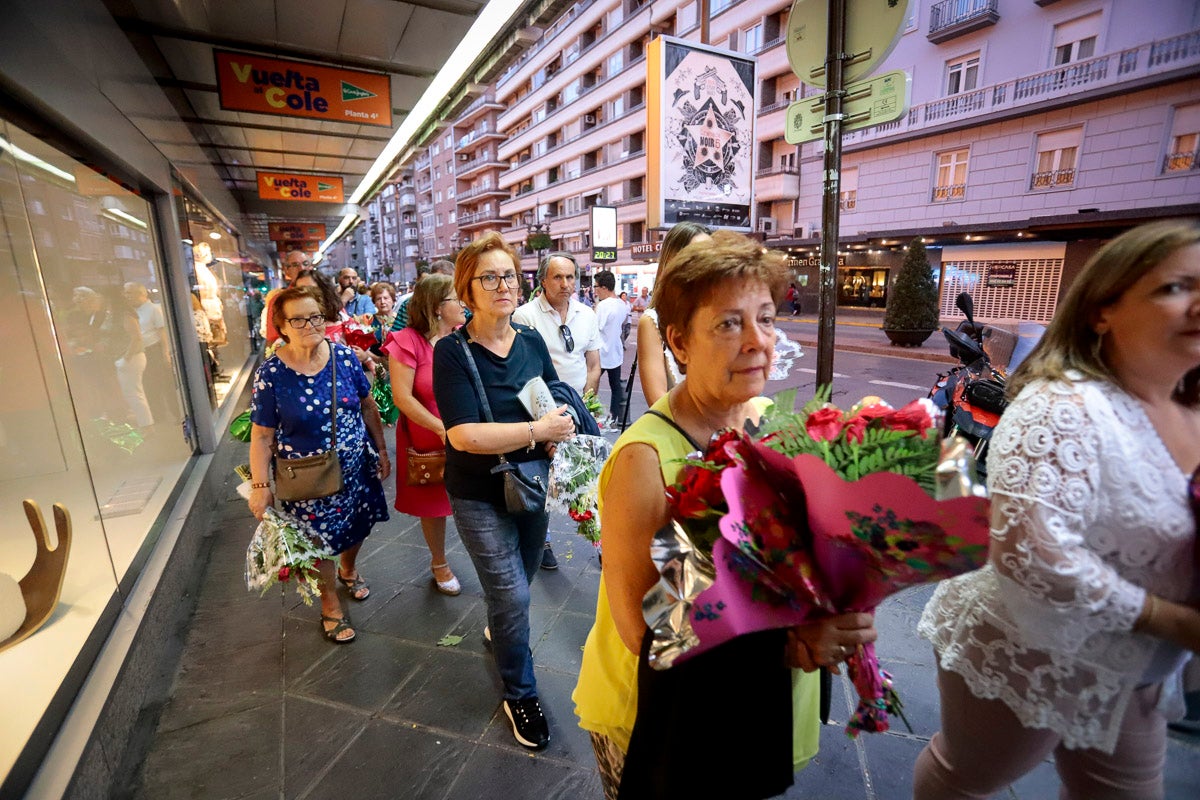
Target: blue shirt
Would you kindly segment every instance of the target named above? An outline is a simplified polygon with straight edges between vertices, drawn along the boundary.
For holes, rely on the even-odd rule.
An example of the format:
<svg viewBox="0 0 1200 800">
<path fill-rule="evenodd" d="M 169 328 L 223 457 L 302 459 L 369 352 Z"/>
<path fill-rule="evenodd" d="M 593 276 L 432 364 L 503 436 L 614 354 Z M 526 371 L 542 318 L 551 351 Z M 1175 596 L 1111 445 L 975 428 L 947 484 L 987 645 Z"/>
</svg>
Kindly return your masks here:
<svg viewBox="0 0 1200 800">
<path fill-rule="evenodd" d="M 374 315 L 378 312 L 369 295 L 356 294 L 345 306 L 345 311 L 352 316 L 360 316 L 364 314 Z"/>
</svg>

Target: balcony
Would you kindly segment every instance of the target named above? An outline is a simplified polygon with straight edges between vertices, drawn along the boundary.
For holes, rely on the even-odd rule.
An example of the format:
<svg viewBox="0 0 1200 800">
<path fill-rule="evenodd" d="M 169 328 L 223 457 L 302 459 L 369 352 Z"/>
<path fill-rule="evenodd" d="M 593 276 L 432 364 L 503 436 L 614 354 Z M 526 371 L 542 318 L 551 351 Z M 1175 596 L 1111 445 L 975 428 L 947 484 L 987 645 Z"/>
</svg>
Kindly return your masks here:
<svg viewBox="0 0 1200 800">
<path fill-rule="evenodd" d="M 494 110 L 499 111 L 504 109 L 505 105 L 496 100 L 494 92 L 489 91 L 469 104 L 461 113 L 456 121 L 456 125 L 463 125 L 476 117 L 481 113 L 488 110 Z"/>
<path fill-rule="evenodd" d="M 458 140 L 455 145 L 455 152 L 459 152 L 469 147 L 477 142 L 487 139 L 495 139 L 504 140 L 508 135 L 500 133 L 493 129 L 490 123 L 485 122 L 478 128 L 472 131 Z"/>
<path fill-rule="evenodd" d="M 504 222 L 499 212 L 493 208 L 486 208 L 479 211 L 458 216 L 456 222 L 460 230 L 466 230 L 489 226 L 495 227 L 499 228 Z"/>
<path fill-rule="evenodd" d="M 845 211 L 852 211 L 856 209 L 857 203 L 857 191 L 854 190 L 840 192 L 839 202 L 840 210 Z"/>
<path fill-rule="evenodd" d="M 477 187 L 457 194 L 457 202 L 462 203 L 477 198 L 491 195 L 504 197 L 508 197 L 510 193 L 509 190 L 487 185 L 486 187 Z"/>
<path fill-rule="evenodd" d="M 998 7 L 998 0 L 944 0 L 931 6 L 931 13 L 928 40 L 936 44 L 944 42 L 956 37 L 993 25 L 999 20 Z"/>
<path fill-rule="evenodd" d="M 1047 189 L 1069 187 L 1074 183 L 1076 170 L 1073 168 L 1048 171 L 1036 172 L 1031 176 L 1030 190 Z"/>
<path fill-rule="evenodd" d="M 772 202 L 798 199 L 800 195 L 799 180 L 799 169 L 795 167 L 774 167 L 756 171 L 754 197 L 757 202 Z"/>
<path fill-rule="evenodd" d="M 1164 173 L 1191 171 L 1200 168 L 1200 152 L 1196 151 L 1189 152 L 1171 153 L 1165 157 L 1163 169 Z"/>
<path fill-rule="evenodd" d="M 965 197 L 965 184 L 956 184 L 954 185 L 936 186 L 933 190 L 931 198 L 932 202 L 942 202 L 963 200 Z"/>
<path fill-rule="evenodd" d="M 848 147 L 881 141 L 904 135 L 924 135 L 934 128 L 963 127 L 971 124 L 990 123 L 1029 112 L 1033 106 L 1040 112 L 1058 101 L 1065 102 L 1082 93 L 1118 92 L 1124 84 L 1141 83 L 1157 74 L 1200 68 L 1200 29 L 1178 36 L 1040 72 L 954 96 L 916 105 L 898 120 L 845 133 L 842 142 Z"/>
<path fill-rule="evenodd" d="M 508 166 L 489 151 L 475 158 L 465 162 L 456 162 L 455 177 L 459 179 L 464 179 L 469 178 L 486 168 L 503 168 Z"/>
</svg>

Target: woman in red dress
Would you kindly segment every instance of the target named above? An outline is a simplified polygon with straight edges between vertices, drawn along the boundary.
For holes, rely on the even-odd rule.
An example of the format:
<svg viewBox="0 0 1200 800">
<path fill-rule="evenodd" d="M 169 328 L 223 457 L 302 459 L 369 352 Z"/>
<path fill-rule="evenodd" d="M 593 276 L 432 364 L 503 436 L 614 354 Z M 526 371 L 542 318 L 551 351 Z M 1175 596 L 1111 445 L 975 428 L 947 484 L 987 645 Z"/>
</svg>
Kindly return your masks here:
<svg viewBox="0 0 1200 800">
<path fill-rule="evenodd" d="M 382 348 L 388 357 L 393 399 L 402 416 L 397 424 L 397 488 L 395 506 L 397 511 L 419 517 L 424 537 L 431 554 L 431 569 L 438 592 L 449 595 L 459 595 L 462 586 L 449 567 L 445 553 L 446 517 L 452 513 L 443 483 L 413 486 L 407 484 L 408 447 L 420 452 L 444 451 L 446 435 L 433 393 L 433 344 L 466 321 L 463 308 L 456 295 L 451 277 L 435 273 L 425 276 L 417 285 L 409 304 L 409 322 L 406 328 L 388 333 Z"/>
</svg>

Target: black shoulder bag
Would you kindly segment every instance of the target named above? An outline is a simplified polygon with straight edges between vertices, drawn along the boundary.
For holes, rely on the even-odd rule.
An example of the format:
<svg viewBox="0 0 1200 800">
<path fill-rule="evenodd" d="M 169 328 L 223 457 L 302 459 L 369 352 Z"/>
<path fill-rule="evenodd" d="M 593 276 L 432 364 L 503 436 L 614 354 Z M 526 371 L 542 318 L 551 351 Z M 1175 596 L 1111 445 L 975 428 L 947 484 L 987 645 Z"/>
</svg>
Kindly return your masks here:
<svg viewBox="0 0 1200 800">
<path fill-rule="evenodd" d="M 509 462 L 504 454 L 499 454 L 499 465 L 491 469 L 492 474 L 500 473 L 503 477 L 506 509 L 510 514 L 525 514 L 545 511 L 550 461 L 546 459 L 520 462 Z M 454 335 L 463 349 L 479 398 L 486 422 L 494 422 L 487 396 L 474 359 L 465 336 L 459 330 Z"/>
</svg>

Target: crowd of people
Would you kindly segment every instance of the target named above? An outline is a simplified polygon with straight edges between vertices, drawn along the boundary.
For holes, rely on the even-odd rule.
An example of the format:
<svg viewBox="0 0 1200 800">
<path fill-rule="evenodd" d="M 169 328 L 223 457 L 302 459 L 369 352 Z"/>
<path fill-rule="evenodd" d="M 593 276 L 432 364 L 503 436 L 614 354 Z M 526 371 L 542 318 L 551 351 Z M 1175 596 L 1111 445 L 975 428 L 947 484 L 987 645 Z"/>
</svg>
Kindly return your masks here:
<svg viewBox="0 0 1200 800">
<path fill-rule="evenodd" d="M 494 231 L 475 237 L 451 262 L 436 263 L 405 296 L 385 282 L 360 292 L 352 269 L 332 280 L 302 264 L 284 264 L 288 287 L 267 297 L 263 333 L 277 344 L 256 373 L 252 411 L 250 509 L 258 516 L 275 504 L 307 523 L 338 558 L 321 565 L 321 634 L 336 644 L 354 640 L 354 625 L 336 587 L 355 603 L 371 596 L 356 554 L 373 526 L 389 519 L 382 482 L 395 472 L 395 511 L 418 518 L 429 552 L 432 590 L 455 597 L 463 588 L 446 555 L 447 518 L 451 515 L 487 602 L 486 637 L 500 678 L 500 703 L 520 746 L 545 748 L 552 733 L 541 709 L 530 641 L 530 585 L 540 568 L 555 568 L 545 509 L 521 507 L 513 486 L 544 471 L 557 446 L 577 434 L 574 399 L 607 387 L 613 418 L 627 414 L 629 391 L 623 376 L 625 340 L 636 325 L 641 387 L 650 409 L 622 433 L 600 474 L 601 582 L 574 699 L 580 726 L 590 734 L 606 799 L 692 796 L 767 798 L 785 790 L 818 750 L 819 668 L 836 672 L 851 652 L 878 636 L 871 613 L 840 614 L 812 624 L 743 636 L 663 672 L 647 668 L 650 639 L 641 601 L 659 576 L 650 556 L 650 539 L 670 519 L 666 496 L 686 457 L 723 429 L 753 429 L 771 402 L 763 396 L 776 348 L 775 316 L 793 299 L 786 260 L 742 235 L 681 223 L 665 239 L 655 284 L 629 298 L 609 270 L 598 271 L 582 295 L 580 267 L 570 252 L 552 252 L 541 259 L 532 296 L 523 298 L 520 256 Z M 989 474 L 991 545 L 985 567 L 940 584 L 917 627 L 937 655 L 942 727 L 917 759 L 914 794 L 922 800 L 990 797 L 1052 755 L 1066 798 L 1161 798 L 1170 685 L 1200 646 L 1197 518 L 1200 514 L 1200 225 L 1167 221 L 1137 228 L 1100 247 L 1068 290 L 1044 338 L 1009 379 L 1011 401 L 992 438 Z M 276 501 L 271 476 L 325 452 L 335 452 L 342 484 L 330 495 Z M 755 769 L 703 771 L 680 730 L 721 736 L 726 757 Z M 393 471 L 371 382 L 384 378 L 399 415 Z M 355 321 L 370 327 L 377 345 L 363 349 L 339 344 L 336 326 Z M 532 414 L 527 395 L 540 382 L 552 388 L 553 408 Z M 733 674 L 741 688 L 693 702 L 697 691 Z"/>
</svg>

